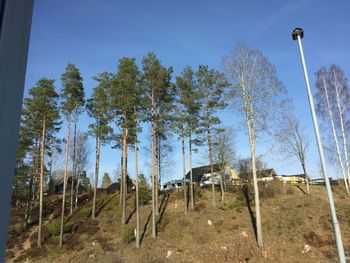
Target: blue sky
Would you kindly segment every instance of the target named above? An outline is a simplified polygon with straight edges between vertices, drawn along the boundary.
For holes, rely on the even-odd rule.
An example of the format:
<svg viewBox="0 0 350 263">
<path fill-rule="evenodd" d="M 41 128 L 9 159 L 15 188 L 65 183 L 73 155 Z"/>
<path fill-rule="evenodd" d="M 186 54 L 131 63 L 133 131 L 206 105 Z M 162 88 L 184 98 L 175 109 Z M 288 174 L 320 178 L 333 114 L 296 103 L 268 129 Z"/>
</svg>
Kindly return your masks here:
<svg viewBox="0 0 350 263">
<path fill-rule="evenodd" d="M 291 39 L 291 31 L 297 26 L 303 28 L 305 32 L 303 43 L 311 84 L 314 89 L 314 72 L 321 66 L 328 66 L 333 63 L 340 65 L 348 76 L 350 72 L 350 51 L 348 43 L 350 39 L 350 17 L 347 13 L 350 9 L 350 2 L 345 0 L 329 1 L 325 0 L 259 1 L 112 1 L 99 1 L 95 0 L 73 1 L 36 0 L 33 18 L 26 81 L 26 93 L 40 77 L 55 78 L 57 91 L 61 88 L 60 76 L 68 62 L 76 64 L 83 76 L 86 95 L 90 96 L 96 82 L 91 78 L 101 71 L 115 72 L 118 59 L 124 56 L 134 56 L 140 64 L 143 55 L 150 51 L 155 52 L 165 66 L 173 66 L 174 76 L 180 73 L 186 64 L 196 68 L 200 64 L 206 64 L 214 68 L 220 69 L 221 58 L 229 53 L 237 42 L 243 42 L 251 47 L 262 51 L 276 67 L 279 77 L 283 82 L 294 101 L 296 113 L 311 140 L 311 146 L 307 156 L 309 170 L 312 177 L 320 177 L 318 153 L 316 148 L 297 43 Z M 241 157 L 249 157 L 248 139 L 243 131 L 240 117 L 230 109 L 220 113 L 224 126 L 236 128 L 235 147 Z M 269 154 L 264 158 L 268 165 L 275 168 L 278 173 L 289 174 L 301 172 L 300 164 L 294 160 L 285 160 L 278 154 Z M 120 152 L 107 146 L 102 148 L 100 173 L 106 172 L 113 173 L 120 159 Z M 171 156 L 171 167 L 163 180 L 181 177 L 182 165 L 179 147 L 180 142 L 174 137 L 171 142 L 176 146 Z M 140 161 L 140 170 L 148 174 L 149 168 L 147 151 L 141 150 Z M 85 113 L 80 117 L 79 130 L 86 131 L 90 120 Z M 141 148 L 149 145 L 149 128 L 145 127 L 141 139 Z M 194 166 L 206 163 L 203 152 L 194 156 Z M 131 175 L 133 170 L 133 154 L 130 150 L 129 168 Z M 89 170 L 92 171 L 95 159 L 92 151 Z M 258 153 L 262 153 L 267 149 L 268 145 L 258 146 Z M 63 137 L 67 132 L 64 124 L 58 136 Z M 331 177 L 339 173 L 333 167 L 329 167 Z M 93 150 L 94 142 L 92 137 L 90 141 Z"/>
</svg>

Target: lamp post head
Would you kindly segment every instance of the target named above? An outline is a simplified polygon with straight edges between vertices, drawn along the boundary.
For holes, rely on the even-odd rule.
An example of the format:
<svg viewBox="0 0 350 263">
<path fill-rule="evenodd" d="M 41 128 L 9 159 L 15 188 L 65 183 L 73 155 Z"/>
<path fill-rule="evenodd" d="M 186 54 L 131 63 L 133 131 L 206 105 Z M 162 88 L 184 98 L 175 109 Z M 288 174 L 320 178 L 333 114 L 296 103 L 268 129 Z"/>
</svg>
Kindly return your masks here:
<svg viewBox="0 0 350 263">
<path fill-rule="evenodd" d="M 292 36 L 293 40 L 297 40 L 298 38 L 298 36 L 302 39 L 304 35 L 303 29 L 299 28 L 295 28 L 292 33 Z"/>
</svg>

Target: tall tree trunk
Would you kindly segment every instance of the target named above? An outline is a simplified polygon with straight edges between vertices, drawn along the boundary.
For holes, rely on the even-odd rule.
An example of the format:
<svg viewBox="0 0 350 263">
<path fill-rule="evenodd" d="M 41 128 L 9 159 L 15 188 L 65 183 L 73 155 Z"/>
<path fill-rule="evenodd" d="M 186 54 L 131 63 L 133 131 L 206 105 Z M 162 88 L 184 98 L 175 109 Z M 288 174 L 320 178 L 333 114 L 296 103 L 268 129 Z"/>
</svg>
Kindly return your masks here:
<svg viewBox="0 0 350 263">
<path fill-rule="evenodd" d="M 95 171 L 95 176 L 94 191 L 93 198 L 92 215 L 92 219 L 95 219 L 96 217 L 96 199 L 98 183 L 99 171 L 100 153 L 100 139 L 99 135 L 96 135 L 96 154 Z"/>
<path fill-rule="evenodd" d="M 40 164 L 39 157 L 40 159 L 40 154 L 37 150 L 37 155 L 36 159 L 37 161 L 35 167 L 35 169 L 33 187 L 32 201 L 31 203 L 30 212 L 32 209 L 33 202 L 39 199 L 39 191 L 40 185 L 39 187 L 40 181 L 40 173 L 39 175 L 40 168 Z M 38 144 L 37 149 L 41 148 L 41 139 L 42 138 L 38 137 Z M 31 217 L 31 213 L 29 216 Z M 28 219 L 31 220 L 31 218 Z"/>
<path fill-rule="evenodd" d="M 158 183 L 158 188 L 160 191 L 161 185 L 161 152 L 160 137 L 158 140 L 158 181 L 157 179 Z"/>
<path fill-rule="evenodd" d="M 255 134 L 255 126 L 253 117 L 254 115 L 254 111 L 252 98 L 250 98 L 250 115 L 249 113 L 250 118 L 248 120 L 248 131 L 250 143 L 251 155 L 252 164 L 253 180 L 254 194 L 256 218 L 256 224 L 257 242 L 259 247 L 263 247 L 262 227 L 261 218 L 260 207 L 260 203 L 259 192 L 257 176 L 256 167 L 256 160 L 255 153 L 256 155 Z"/>
<path fill-rule="evenodd" d="M 343 141 L 343 147 L 345 160 L 347 176 L 348 176 L 348 183 L 350 186 L 350 171 L 348 155 L 347 143 L 346 139 L 346 135 L 344 127 L 343 114 L 342 106 L 340 100 L 339 94 L 338 83 L 336 79 L 334 85 L 335 83 L 336 98 L 339 115 L 339 117 L 341 129 Z M 335 73 L 333 70 L 334 78 L 336 78 Z"/>
<path fill-rule="evenodd" d="M 123 187 L 124 189 L 122 199 L 122 224 L 125 224 L 126 222 L 126 201 L 127 187 L 126 183 L 127 171 L 126 163 L 127 159 L 127 142 L 128 132 L 128 128 L 126 128 L 124 133 L 123 140 L 123 177 L 122 175 L 123 183 Z"/>
<path fill-rule="evenodd" d="M 181 137 L 182 145 L 182 151 L 183 169 L 183 182 L 184 200 L 184 210 L 186 216 L 188 211 L 187 202 L 187 193 L 186 176 L 186 169 L 185 152 L 185 135 L 184 128 L 182 128 L 182 133 Z"/>
<path fill-rule="evenodd" d="M 155 177 L 154 170 L 155 162 L 154 158 L 155 152 L 155 147 L 154 143 L 155 139 L 154 118 L 154 92 L 152 88 L 152 107 L 151 112 L 152 110 L 151 117 L 151 159 L 152 157 L 151 164 L 151 168 L 152 188 L 152 235 L 153 239 L 156 239 L 156 213 L 156 209 L 155 204 L 156 206 L 155 195 Z"/>
<path fill-rule="evenodd" d="M 76 161 L 75 163 L 76 155 L 76 128 L 77 124 L 75 121 L 74 126 L 74 130 L 73 147 L 73 158 L 72 163 L 73 161 L 72 178 L 71 186 L 70 201 L 70 215 L 71 215 L 73 211 L 73 207 L 74 191 L 74 183 L 76 179 Z"/>
<path fill-rule="evenodd" d="M 68 127 L 67 136 L 66 146 L 65 161 L 65 167 L 63 185 L 62 204 L 61 218 L 60 233 L 59 244 L 60 248 L 62 246 L 63 238 L 64 217 L 65 215 L 65 204 L 66 190 L 68 173 L 69 153 L 70 132 L 70 114 L 68 114 L 67 123 Z"/>
<path fill-rule="evenodd" d="M 136 247 L 139 248 L 140 242 L 140 223 L 139 204 L 139 188 L 138 169 L 138 148 L 137 135 L 137 131 L 135 131 L 135 169 L 136 191 L 136 214 Z"/>
<path fill-rule="evenodd" d="M 343 167 L 343 162 L 341 154 L 336 131 L 334 122 L 333 113 L 331 108 L 328 94 L 328 90 L 327 88 L 325 79 L 323 77 L 323 86 L 325 94 L 328 112 L 332 128 L 333 135 L 336 147 L 337 154 L 339 163 L 341 168 L 345 186 L 348 197 L 350 194 L 347 180 L 344 165 Z"/>
<path fill-rule="evenodd" d="M 224 181 L 223 183 L 224 179 L 224 170 L 221 170 L 221 174 L 220 175 L 221 179 L 220 181 L 221 197 L 221 203 L 224 204 L 225 195 L 224 190 Z"/>
<path fill-rule="evenodd" d="M 121 165 L 120 163 L 121 167 L 120 180 L 119 179 L 120 183 L 120 190 L 119 197 L 120 195 L 119 202 L 119 206 L 122 207 L 123 193 L 124 189 L 123 191 L 124 186 L 123 185 L 123 150 L 122 150 Z"/>
<path fill-rule="evenodd" d="M 159 160 L 159 135 L 157 119 L 156 118 L 155 125 L 155 207 L 156 215 L 159 215 Z"/>
<path fill-rule="evenodd" d="M 190 131 L 189 138 L 189 151 L 190 159 L 189 157 L 190 169 L 190 196 L 191 200 L 190 201 L 191 205 L 190 207 L 193 211 L 194 207 L 194 197 L 193 180 L 192 163 L 192 142 L 191 133 Z"/>
<path fill-rule="evenodd" d="M 254 116 L 253 99 L 250 91 L 248 87 L 248 95 L 247 93 L 244 79 L 242 74 L 241 85 L 241 89 L 243 101 L 244 110 L 246 117 L 249 141 L 251 156 L 252 167 L 253 181 L 254 194 L 255 208 L 255 216 L 256 234 L 258 246 L 261 247 L 263 246 L 262 227 L 261 222 L 260 205 L 259 192 L 257 176 L 256 168 L 255 145 L 255 133 Z"/>
<path fill-rule="evenodd" d="M 76 173 L 76 178 L 75 193 L 75 203 L 74 207 L 76 210 L 78 206 L 78 202 L 79 188 L 80 183 L 79 178 L 79 170 L 77 174 Z"/>
<path fill-rule="evenodd" d="M 41 149 L 41 139 L 38 132 L 38 141 L 36 155 L 36 163 L 35 163 L 33 179 L 32 194 L 31 201 L 29 205 L 29 213 L 27 221 L 29 223 L 33 222 L 32 221 L 32 213 L 34 202 L 37 200 L 39 200 L 39 191 L 40 177 L 39 173 L 40 169 L 40 165 L 41 163 L 39 159 L 40 157 L 40 153 L 37 149 Z"/>
<path fill-rule="evenodd" d="M 36 175 L 36 168 L 37 156 L 38 138 L 38 132 L 36 132 L 35 138 L 35 142 L 33 150 L 33 156 L 32 171 L 32 175 L 30 179 L 29 190 L 27 201 L 26 209 L 25 214 L 25 220 L 26 224 L 31 222 L 27 220 L 31 217 L 29 216 L 31 213 L 31 202 L 33 191 L 33 184 L 34 178 Z"/>
<path fill-rule="evenodd" d="M 251 157 L 252 161 L 253 182 L 254 192 L 255 208 L 256 224 L 257 240 L 259 248 L 263 246 L 262 229 L 261 220 L 260 207 L 260 203 L 258 185 L 256 169 L 255 149 L 255 142 L 253 138 L 250 138 Z"/>
<path fill-rule="evenodd" d="M 42 221 L 43 201 L 43 191 L 44 171 L 44 163 L 45 145 L 46 127 L 46 123 L 45 116 L 43 120 L 42 131 L 41 150 L 41 155 L 40 174 L 40 184 L 39 207 L 39 219 L 38 236 L 38 240 L 37 245 L 40 249 L 41 246 L 42 228 Z"/>
<path fill-rule="evenodd" d="M 310 193 L 309 184 L 309 178 L 306 171 L 305 162 L 303 161 L 301 161 L 302 168 L 305 175 L 305 178 L 307 191 L 308 195 Z"/>
<path fill-rule="evenodd" d="M 207 136 L 208 146 L 209 151 L 208 155 L 210 163 L 211 174 L 212 184 L 212 203 L 213 207 L 216 207 L 216 200 L 215 185 L 214 168 L 212 156 L 212 152 L 211 137 L 210 125 L 208 125 L 208 132 Z"/>
<path fill-rule="evenodd" d="M 209 104 L 208 99 L 208 92 L 206 89 L 206 114 L 208 123 L 207 124 L 207 133 L 208 151 L 209 149 L 208 155 L 210 163 L 211 174 L 212 184 L 212 206 L 215 207 L 216 207 L 216 198 L 214 176 L 214 170 L 212 154 L 211 135 L 211 128 L 210 117 L 208 109 Z"/>
</svg>

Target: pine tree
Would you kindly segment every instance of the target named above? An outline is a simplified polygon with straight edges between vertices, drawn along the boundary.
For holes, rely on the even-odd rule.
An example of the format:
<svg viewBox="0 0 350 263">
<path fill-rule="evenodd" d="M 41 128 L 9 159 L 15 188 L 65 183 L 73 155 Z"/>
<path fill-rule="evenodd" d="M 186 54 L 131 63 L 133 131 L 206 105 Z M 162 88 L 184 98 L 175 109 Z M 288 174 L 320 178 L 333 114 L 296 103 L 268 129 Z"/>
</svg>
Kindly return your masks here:
<svg viewBox="0 0 350 263">
<path fill-rule="evenodd" d="M 212 204 L 215 208 L 216 204 L 216 196 L 215 191 L 214 172 L 212 150 L 212 130 L 214 126 L 220 123 L 220 119 L 214 115 L 218 110 L 226 107 L 225 99 L 225 90 L 229 85 L 226 80 L 223 74 L 213 69 L 209 70 L 208 66 L 200 65 L 198 70 L 196 73 L 200 95 L 202 99 L 202 111 L 203 115 L 202 122 L 202 127 L 206 130 L 207 138 L 206 138 L 208 146 L 208 155 L 210 163 L 211 174 L 212 182 Z"/>
<path fill-rule="evenodd" d="M 200 109 L 200 105 L 198 87 L 196 84 L 195 77 L 194 73 L 191 67 L 186 66 L 180 76 L 176 78 L 177 94 L 179 109 L 177 116 L 177 123 L 178 129 L 181 134 L 184 169 L 183 173 L 184 181 L 186 181 L 186 177 L 184 145 L 185 135 L 188 136 L 189 150 L 190 172 L 190 201 L 191 209 L 194 209 L 194 196 L 192 176 L 192 156 L 193 134 L 195 130 L 199 127 L 200 116 L 199 115 Z M 186 183 L 184 188 L 185 194 L 185 204 L 187 204 L 187 196 Z M 184 212 L 187 213 L 187 205 Z"/>
<path fill-rule="evenodd" d="M 134 58 L 123 57 L 119 61 L 117 73 L 113 79 L 110 91 L 109 92 L 111 100 L 110 103 L 111 113 L 110 113 L 119 132 L 118 136 L 120 139 L 122 147 L 123 157 L 122 180 L 121 179 L 122 189 L 122 223 L 125 224 L 126 220 L 126 205 L 127 183 L 126 185 L 127 171 L 126 163 L 128 152 L 128 144 L 130 144 L 135 136 L 136 116 L 135 108 L 137 104 L 140 91 L 140 73 L 138 69 Z"/>
<path fill-rule="evenodd" d="M 99 172 L 100 152 L 101 144 L 106 143 L 112 130 L 108 125 L 109 121 L 110 121 L 108 111 L 108 97 L 107 90 L 109 89 L 111 81 L 111 73 L 104 72 L 99 74 L 93 79 L 100 83 L 94 90 L 91 98 L 87 99 L 87 104 L 86 106 L 88 115 L 94 119 L 94 123 L 89 125 L 89 135 L 95 136 L 96 142 L 96 151 L 95 174 L 94 191 L 92 209 L 92 219 L 95 219 L 96 201 L 96 197 L 98 182 Z"/>
<path fill-rule="evenodd" d="M 54 85 L 54 80 L 43 78 L 37 82 L 36 86 L 30 89 L 29 93 L 30 97 L 25 99 L 24 104 L 24 108 L 28 115 L 26 116 L 31 116 L 31 118 L 35 118 L 36 121 L 29 121 L 33 124 L 35 124 L 34 128 L 38 128 L 38 124 L 41 123 L 40 138 L 41 136 L 40 147 L 40 166 L 39 197 L 39 215 L 38 238 L 38 247 L 41 247 L 42 216 L 43 206 L 43 188 L 44 178 L 45 156 L 45 151 L 47 140 L 48 134 L 58 131 L 60 123 L 59 120 L 59 113 L 57 104 L 58 96 L 55 90 Z"/>
<path fill-rule="evenodd" d="M 70 126 L 71 122 L 72 114 L 75 113 L 75 122 L 79 111 L 84 104 L 84 91 L 82 81 L 79 70 L 72 64 L 68 64 L 65 73 L 62 74 L 61 79 L 62 83 L 61 102 L 61 110 L 67 121 L 67 130 L 66 144 L 64 178 L 62 201 L 61 224 L 60 233 L 59 246 L 62 246 L 65 206 L 66 189 L 68 172 L 69 153 L 70 131 Z M 71 209 L 72 211 L 73 200 L 71 196 Z M 74 178 L 72 178 L 72 183 L 74 182 Z"/>
<path fill-rule="evenodd" d="M 165 68 L 161 63 L 154 53 L 150 52 L 142 59 L 143 73 L 142 81 L 144 92 L 149 99 L 148 104 L 149 106 L 148 119 L 151 123 L 151 164 L 152 186 L 152 237 L 156 239 L 156 214 L 159 208 L 158 205 L 158 177 L 155 171 L 155 140 L 157 128 L 157 123 L 159 125 L 160 121 L 159 120 L 160 118 L 165 119 L 165 118 L 173 100 L 172 87 L 170 82 L 171 78 L 172 68 Z"/>
</svg>

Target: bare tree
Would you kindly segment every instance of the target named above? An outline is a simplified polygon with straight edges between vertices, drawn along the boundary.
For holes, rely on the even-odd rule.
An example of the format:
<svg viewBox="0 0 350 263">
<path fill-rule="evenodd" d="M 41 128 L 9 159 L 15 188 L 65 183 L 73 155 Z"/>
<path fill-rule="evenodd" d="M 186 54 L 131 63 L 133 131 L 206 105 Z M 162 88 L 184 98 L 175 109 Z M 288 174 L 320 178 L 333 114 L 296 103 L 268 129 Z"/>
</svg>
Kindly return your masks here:
<svg viewBox="0 0 350 263">
<path fill-rule="evenodd" d="M 75 165 L 77 180 L 75 192 L 75 208 L 77 208 L 78 204 L 78 199 L 80 180 L 80 175 L 86 170 L 89 165 L 89 155 L 91 152 L 91 150 L 88 143 L 88 136 L 78 130 L 76 138 L 76 142 Z"/>
<path fill-rule="evenodd" d="M 292 115 L 286 115 L 284 124 L 282 129 L 278 137 L 280 144 L 281 152 L 288 158 L 296 158 L 299 160 L 305 175 L 306 186 L 307 188 L 307 193 L 310 193 L 309 186 L 309 181 L 310 179 L 306 171 L 306 165 L 305 163 L 306 155 L 309 145 L 309 140 L 303 132 L 297 119 Z"/>
<path fill-rule="evenodd" d="M 219 171 L 221 179 L 220 181 L 221 193 L 221 202 L 224 203 L 225 194 L 226 188 L 226 179 L 225 172 L 226 174 L 227 165 L 231 165 L 236 159 L 236 153 L 233 147 L 233 139 L 234 133 L 232 128 L 227 128 L 223 130 L 216 132 L 213 137 L 213 157 L 214 161 L 219 167 Z"/>
<path fill-rule="evenodd" d="M 270 134 L 273 126 L 268 124 L 275 119 L 280 112 L 279 108 L 285 103 L 285 96 L 286 91 L 282 83 L 278 78 L 275 68 L 265 56 L 259 50 L 253 50 L 242 44 L 237 44 L 233 52 L 228 56 L 223 59 L 223 67 L 225 71 L 227 79 L 231 82 L 232 88 L 231 93 L 233 100 L 233 106 L 237 108 L 245 118 L 248 132 L 251 156 L 255 206 L 256 226 L 257 241 L 260 248 L 263 244 L 260 209 L 260 205 L 256 167 L 256 142 L 257 134 L 264 132 Z"/>
<path fill-rule="evenodd" d="M 321 117 L 325 123 L 325 120 L 328 119 L 330 123 L 334 140 L 336 151 L 338 158 L 339 165 L 341 169 L 347 194 L 349 195 L 349 189 L 347 180 L 346 175 L 349 179 L 349 170 L 345 170 L 343 159 L 338 139 L 338 134 L 339 130 L 337 129 L 339 126 L 336 122 L 335 113 L 339 107 L 339 94 L 335 96 L 335 93 L 338 93 L 334 86 L 331 89 L 331 85 L 334 84 L 334 73 L 329 74 L 326 69 L 323 67 L 315 73 L 316 77 L 316 86 L 317 92 L 315 96 L 316 100 L 316 109 L 318 113 Z M 347 159 L 347 149 L 343 148 L 344 152 Z M 338 115 L 342 116 L 341 110 Z M 343 133 L 343 138 L 345 138 L 345 133 Z M 344 144 L 346 147 L 346 139 Z M 341 132 L 344 132 L 343 128 Z M 346 161 L 346 162 L 348 166 L 348 161 Z M 334 98 L 337 97 L 337 99 Z"/>
</svg>

